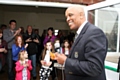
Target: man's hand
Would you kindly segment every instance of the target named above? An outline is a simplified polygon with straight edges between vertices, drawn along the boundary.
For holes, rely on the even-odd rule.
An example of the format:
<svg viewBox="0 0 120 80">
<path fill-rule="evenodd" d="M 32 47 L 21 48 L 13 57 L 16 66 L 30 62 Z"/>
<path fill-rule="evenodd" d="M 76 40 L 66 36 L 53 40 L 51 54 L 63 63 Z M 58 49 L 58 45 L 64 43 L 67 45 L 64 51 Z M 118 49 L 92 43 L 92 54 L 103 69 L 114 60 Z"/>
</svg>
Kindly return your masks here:
<svg viewBox="0 0 120 80">
<path fill-rule="evenodd" d="M 18 33 L 19 35 L 21 30 L 16 30 L 14 34 L 14 36 L 18 35 Z"/>
<path fill-rule="evenodd" d="M 63 65 L 67 58 L 63 53 L 55 53 L 55 61 L 56 59 L 58 63 Z"/>
<path fill-rule="evenodd" d="M 37 43 L 39 43 L 39 40 L 37 39 L 32 40 Z"/>
<path fill-rule="evenodd" d="M 32 41 L 31 38 L 29 38 L 25 41 L 27 42 L 31 42 Z"/>
</svg>

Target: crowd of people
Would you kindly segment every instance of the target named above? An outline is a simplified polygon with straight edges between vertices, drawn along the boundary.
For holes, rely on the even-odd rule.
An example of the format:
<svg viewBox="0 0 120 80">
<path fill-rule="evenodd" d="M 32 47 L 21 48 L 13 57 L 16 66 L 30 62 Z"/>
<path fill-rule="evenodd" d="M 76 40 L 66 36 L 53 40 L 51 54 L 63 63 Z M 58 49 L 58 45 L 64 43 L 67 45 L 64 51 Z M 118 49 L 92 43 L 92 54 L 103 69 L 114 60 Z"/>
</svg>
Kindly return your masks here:
<svg viewBox="0 0 120 80">
<path fill-rule="evenodd" d="M 7 55 L 8 71 L 8 80 L 29 80 L 31 79 L 36 80 L 37 75 L 36 68 L 36 59 L 41 64 L 39 73 L 40 77 L 40 80 L 48 80 L 48 79 L 51 74 L 53 80 L 56 78 L 55 71 L 54 63 L 56 62 L 60 64 L 64 67 L 65 73 L 65 80 L 106 80 L 104 65 L 105 58 L 107 53 L 108 43 L 107 39 L 103 31 L 86 20 L 85 11 L 83 7 L 79 6 L 71 6 L 73 7 L 68 7 L 65 12 L 66 20 L 71 30 L 76 30 L 76 34 L 73 42 L 73 34 L 69 35 L 66 39 L 59 31 L 59 35 L 55 36 L 54 33 L 54 29 L 51 27 L 47 29 L 47 35 L 44 30 L 43 33 L 41 37 L 39 36 L 37 31 L 34 32 L 32 26 L 28 25 L 27 28 L 26 32 L 23 32 L 22 28 L 20 28 L 16 30 L 16 21 L 14 20 L 10 20 L 9 24 L 9 28 L 5 29 L 3 27 L 0 31 L 0 67 L 1 69 L 4 64 L 1 54 L 2 55 L 6 54 Z M 41 52 L 38 52 L 40 48 Z M 39 60 L 37 57 L 39 54 Z M 2 29 L 4 29 L 3 31 L 2 33 Z M 43 45 L 42 46 L 42 47 L 39 46 Z"/>
<path fill-rule="evenodd" d="M 73 42 L 74 34 L 66 36 L 64 36 L 63 37 L 61 29 L 58 33 L 58 35 L 54 35 L 54 31 L 53 27 L 49 27 L 46 32 L 43 32 L 42 36 L 40 36 L 37 30 L 33 30 L 33 27 L 30 25 L 27 26 L 26 31 L 25 33 L 24 28 L 25 27 L 19 27 L 17 30 L 16 27 L 17 23 L 16 20 L 10 20 L 9 22 L 9 26 L 3 25 L 1 25 L 0 30 L 0 73 L 4 72 L 3 71 L 3 67 L 5 66 L 5 62 L 8 66 L 8 80 L 18 80 L 18 77 L 16 77 L 18 74 L 19 69 L 24 70 L 23 66 L 24 67 L 28 65 L 24 65 L 19 68 L 21 63 L 22 61 L 20 54 L 24 54 L 20 52 L 23 51 L 27 51 L 29 63 L 30 63 L 31 67 L 30 66 L 31 73 L 33 80 L 36 80 L 37 77 L 36 66 L 39 65 L 41 69 L 45 67 L 46 68 L 43 64 L 43 59 L 44 61 L 46 60 L 45 56 L 47 52 L 47 49 L 48 43 L 51 43 L 52 47 L 52 49 L 48 48 L 50 49 L 49 51 L 54 53 L 56 52 L 63 53 L 67 56 L 69 55 L 70 47 L 71 46 L 70 41 L 71 43 Z M 54 80 L 56 76 L 55 71 L 55 69 L 53 65 L 55 61 L 50 59 L 49 62 L 52 64 L 49 64 L 49 67 L 52 67 L 52 71 L 50 71 L 51 77 L 52 75 L 52 80 Z M 72 35 L 72 38 L 68 38 L 71 37 Z"/>
</svg>

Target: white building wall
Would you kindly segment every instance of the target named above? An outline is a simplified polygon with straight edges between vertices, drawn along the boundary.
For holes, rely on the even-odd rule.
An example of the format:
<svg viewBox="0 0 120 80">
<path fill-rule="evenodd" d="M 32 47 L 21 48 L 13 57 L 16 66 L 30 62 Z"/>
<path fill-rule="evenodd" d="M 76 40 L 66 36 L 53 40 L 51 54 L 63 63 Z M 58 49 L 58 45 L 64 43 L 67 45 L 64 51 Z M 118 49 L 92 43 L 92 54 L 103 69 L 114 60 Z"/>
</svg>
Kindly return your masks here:
<svg viewBox="0 0 120 80">
<path fill-rule="evenodd" d="M 4 23 L 3 22 L 4 14 L 2 13 L 4 13 L 1 7 L 0 8 L 0 24 Z"/>
<path fill-rule="evenodd" d="M 29 12 L 31 13 L 27 12 L 4 12 L 3 16 L 4 14 L 4 19 L 2 19 L 4 24 L 8 25 L 8 24 L 11 19 L 15 19 L 17 22 L 17 27 L 23 26 L 23 28 L 24 26 L 26 30 L 27 25 L 32 25 L 34 28 L 39 29 L 39 32 L 41 35 L 43 30 L 48 28 L 49 27 L 53 27 L 55 29 L 69 30 L 69 28 L 66 22 L 64 14 L 55 14 L 45 13 L 41 13 Z"/>
</svg>

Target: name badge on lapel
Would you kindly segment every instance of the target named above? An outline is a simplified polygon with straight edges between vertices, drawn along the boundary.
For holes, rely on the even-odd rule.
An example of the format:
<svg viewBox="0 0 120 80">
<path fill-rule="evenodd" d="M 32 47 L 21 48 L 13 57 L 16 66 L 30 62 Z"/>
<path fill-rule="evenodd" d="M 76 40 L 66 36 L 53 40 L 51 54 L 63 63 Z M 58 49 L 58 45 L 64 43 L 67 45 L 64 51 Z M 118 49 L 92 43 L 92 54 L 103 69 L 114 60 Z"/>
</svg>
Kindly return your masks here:
<svg viewBox="0 0 120 80">
<path fill-rule="evenodd" d="M 78 52 L 75 52 L 74 57 L 77 58 L 78 58 Z"/>
</svg>

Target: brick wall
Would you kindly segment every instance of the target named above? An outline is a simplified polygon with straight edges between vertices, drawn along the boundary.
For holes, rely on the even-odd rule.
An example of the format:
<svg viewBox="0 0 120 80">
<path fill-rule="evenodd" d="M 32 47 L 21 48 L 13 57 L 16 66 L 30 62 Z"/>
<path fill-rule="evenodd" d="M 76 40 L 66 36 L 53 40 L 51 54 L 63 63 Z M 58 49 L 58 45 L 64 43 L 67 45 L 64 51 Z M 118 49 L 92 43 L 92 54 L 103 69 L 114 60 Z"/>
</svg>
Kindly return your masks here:
<svg viewBox="0 0 120 80">
<path fill-rule="evenodd" d="M 51 2 L 59 2 L 68 3 L 72 3 L 81 4 L 88 5 L 96 3 L 103 1 L 106 1 L 104 0 L 36 0 L 38 1 Z"/>
</svg>

